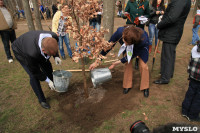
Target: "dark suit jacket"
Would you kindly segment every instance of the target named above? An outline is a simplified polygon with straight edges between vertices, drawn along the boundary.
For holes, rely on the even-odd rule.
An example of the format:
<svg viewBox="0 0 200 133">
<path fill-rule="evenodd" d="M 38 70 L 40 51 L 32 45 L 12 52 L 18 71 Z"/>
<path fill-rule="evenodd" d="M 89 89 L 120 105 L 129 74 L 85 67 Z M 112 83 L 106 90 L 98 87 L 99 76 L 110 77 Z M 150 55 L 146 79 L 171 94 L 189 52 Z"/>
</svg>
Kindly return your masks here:
<svg viewBox="0 0 200 133">
<path fill-rule="evenodd" d="M 47 33 L 51 34 L 53 38 L 55 38 L 58 42 L 58 38 L 57 36 L 54 32 L 46 31 L 30 31 L 22 35 L 13 42 L 12 47 L 14 53 L 17 60 L 24 65 L 26 65 L 32 74 L 38 79 L 42 81 L 43 81 L 46 79 L 46 75 L 40 70 L 40 66 L 45 62 L 48 61 L 41 53 L 41 51 L 38 44 L 40 34 L 43 33 Z M 58 53 L 57 53 L 55 57 L 58 57 Z"/>
<path fill-rule="evenodd" d="M 158 38 L 163 41 L 169 43 L 171 43 L 178 44 L 182 36 L 184 24 L 188 15 L 188 14 L 190 10 L 191 4 L 191 0 L 171 0 L 171 4 L 170 2 L 166 10 L 164 15 L 163 16 L 162 20 L 159 24 L 158 22 L 157 28 L 159 29 L 159 33 Z"/>
</svg>

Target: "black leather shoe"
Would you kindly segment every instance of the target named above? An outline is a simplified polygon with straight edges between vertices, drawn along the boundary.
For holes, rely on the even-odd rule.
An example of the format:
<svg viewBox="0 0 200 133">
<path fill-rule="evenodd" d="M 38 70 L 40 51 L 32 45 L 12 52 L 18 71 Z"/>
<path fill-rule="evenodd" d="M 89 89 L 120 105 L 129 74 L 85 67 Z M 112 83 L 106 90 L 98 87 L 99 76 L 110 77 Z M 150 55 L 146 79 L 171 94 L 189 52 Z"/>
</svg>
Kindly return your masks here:
<svg viewBox="0 0 200 133">
<path fill-rule="evenodd" d="M 124 88 L 123 93 L 126 94 L 128 93 L 131 88 Z"/>
<path fill-rule="evenodd" d="M 139 68 L 139 58 L 136 58 L 135 65 L 135 69 L 138 70 Z"/>
<path fill-rule="evenodd" d="M 167 80 L 160 79 L 155 81 L 152 83 L 159 84 L 168 84 L 170 82 Z"/>
<path fill-rule="evenodd" d="M 149 88 L 145 89 L 144 90 L 144 97 L 148 97 L 149 95 Z"/>
<path fill-rule="evenodd" d="M 45 102 L 42 102 L 40 103 L 42 107 L 46 109 L 50 109 L 50 105 L 49 104 Z"/>
</svg>

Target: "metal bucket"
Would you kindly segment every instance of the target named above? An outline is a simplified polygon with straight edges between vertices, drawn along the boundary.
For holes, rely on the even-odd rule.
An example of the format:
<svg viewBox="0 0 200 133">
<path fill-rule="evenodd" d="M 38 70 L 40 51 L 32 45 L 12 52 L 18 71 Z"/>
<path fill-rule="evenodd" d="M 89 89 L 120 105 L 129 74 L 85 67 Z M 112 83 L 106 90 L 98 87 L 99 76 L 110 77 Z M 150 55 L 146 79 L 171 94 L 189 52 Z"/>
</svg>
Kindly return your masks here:
<svg viewBox="0 0 200 133">
<path fill-rule="evenodd" d="M 53 75 L 53 80 L 55 87 L 55 91 L 60 92 L 64 92 L 68 91 L 68 88 L 71 75 L 72 76 L 71 72 L 63 70 L 57 70 L 52 73 Z"/>
<path fill-rule="evenodd" d="M 107 68 L 98 68 L 100 69 L 95 69 L 91 71 L 91 79 L 94 87 L 96 88 L 96 86 L 102 84 L 102 83 L 107 81 L 111 79 L 112 78 L 111 71 Z"/>
</svg>

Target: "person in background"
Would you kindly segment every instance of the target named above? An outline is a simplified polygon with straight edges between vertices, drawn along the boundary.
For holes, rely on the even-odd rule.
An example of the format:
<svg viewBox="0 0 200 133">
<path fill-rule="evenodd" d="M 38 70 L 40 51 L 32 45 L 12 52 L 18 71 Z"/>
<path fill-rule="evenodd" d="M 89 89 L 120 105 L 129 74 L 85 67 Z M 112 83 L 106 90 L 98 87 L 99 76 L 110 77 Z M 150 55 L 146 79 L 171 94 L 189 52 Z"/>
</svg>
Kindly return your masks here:
<svg viewBox="0 0 200 133">
<path fill-rule="evenodd" d="M 24 19 L 26 18 L 25 15 L 25 13 L 23 9 L 20 10 L 22 15 Z"/>
<path fill-rule="evenodd" d="M 17 10 L 16 13 L 18 17 L 19 20 L 20 18 L 20 16 L 21 10 Z"/>
<path fill-rule="evenodd" d="M 200 116 L 199 118 L 200 108 L 200 41 L 198 41 L 196 46 L 194 46 L 191 52 L 191 59 L 188 67 L 189 79 L 189 87 L 187 92 L 186 93 L 185 98 L 182 104 L 182 116 L 186 117 L 189 121 L 196 121 L 200 122 Z"/>
<path fill-rule="evenodd" d="M 32 12 L 34 11 L 32 0 L 29 0 L 29 5 Z"/>
<path fill-rule="evenodd" d="M 50 109 L 50 105 L 47 102 L 41 87 L 40 82 L 41 81 L 46 81 L 51 89 L 54 90 L 55 88 L 53 82 L 53 77 L 52 73 L 53 71 L 52 66 L 49 60 L 51 56 L 54 56 L 55 62 L 57 64 L 61 64 L 61 61 L 58 54 L 58 38 L 56 34 L 52 32 L 48 31 L 30 31 L 22 35 L 16 40 L 14 41 L 12 45 L 12 49 L 16 58 L 30 77 L 30 84 L 34 92 L 38 99 L 41 106 L 46 109 Z"/>
<path fill-rule="evenodd" d="M 48 7 L 47 5 L 45 9 L 45 10 L 47 18 L 48 19 L 52 18 L 51 17 L 51 12 Z"/>
<path fill-rule="evenodd" d="M 117 65 L 121 63 L 125 64 L 124 74 L 123 85 L 123 94 L 127 94 L 132 87 L 133 72 L 132 63 L 132 59 L 138 56 L 139 58 L 139 64 L 141 77 L 140 90 L 144 92 L 144 97 L 148 97 L 149 95 L 149 72 L 147 63 L 149 54 L 148 48 L 149 46 L 149 40 L 148 35 L 143 29 L 130 25 L 131 26 L 119 27 L 117 30 L 111 37 L 109 41 L 114 43 L 113 48 L 118 41 L 122 45 L 119 51 L 118 56 L 122 53 L 123 53 L 124 57 L 117 61 L 113 63 L 112 64 L 108 69 L 112 69 Z M 94 63 L 90 65 L 89 69 L 92 70 L 99 65 L 99 60 L 97 59 Z M 100 54 L 104 57 L 111 49 L 106 51 L 102 50 Z"/>
<path fill-rule="evenodd" d="M 121 1 L 118 1 L 117 3 L 118 11 L 117 15 L 118 17 L 122 17 L 122 5 Z"/>
<path fill-rule="evenodd" d="M 101 21 L 103 10 L 103 3 L 101 2 L 99 2 L 99 9 L 96 14 L 97 18 L 96 19 L 96 26 L 97 32 L 100 31 L 101 27 Z"/>
<path fill-rule="evenodd" d="M 43 4 L 42 6 L 39 2 L 39 10 L 41 15 L 41 19 L 44 19 L 44 15 L 43 17 L 44 13 L 44 9 Z"/>
<path fill-rule="evenodd" d="M 168 84 L 173 76 L 174 72 L 175 61 L 176 53 L 176 48 L 182 36 L 183 32 L 184 25 L 187 17 L 189 13 L 191 5 L 191 0 L 171 0 L 163 16 L 161 21 L 157 24 L 157 28 L 159 29 L 159 33 L 158 36 L 159 40 L 163 41 L 161 56 L 161 77 L 157 80 L 153 82 L 156 84 Z"/>
<path fill-rule="evenodd" d="M 152 49 L 152 45 L 154 37 L 155 35 L 155 48 L 158 42 L 158 30 L 155 25 L 157 24 L 160 16 L 164 14 L 165 8 L 164 4 L 164 0 L 153 0 L 152 6 L 150 7 L 152 7 L 150 11 L 149 24 L 148 28 L 149 32 L 149 53 L 151 53 Z M 161 52 L 157 50 L 158 54 L 159 53 Z"/>
<path fill-rule="evenodd" d="M 69 57 L 72 58 L 72 53 L 70 44 L 69 35 L 70 34 L 66 33 L 66 29 L 65 22 L 67 21 L 71 21 L 71 17 L 70 19 L 69 16 L 63 16 L 65 15 L 61 12 L 63 11 L 57 11 L 53 18 L 52 23 L 52 31 L 57 34 L 57 35 L 59 39 L 59 48 L 62 59 L 64 59 L 65 61 L 66 57 L 64 51 L 63 43 L 63 39 L 66 45 Z M 63 5 L 63 7 L 65 6 L 66 8 L 66 5 Z"/>
<path fill-rule="evenodd" d="M 1 39 L 3 43 L 5 52 L 9 63 L 12 63 L 13 62 L 13 58 L 11 54 L 10 47 L 10 42 L 12 43 L 16 38 L 15 30 L 17 27 L 16 23 L 15 23 L 13 14 L 10 11 L 4 4 L 3 0 L 0 0 L 0 18 L 1 22 L 0 27 L 0 33 Z"/>
<path fill-rule="evenodd" d="M 52 7 L 53 14 L 52 17 L 53 18 L 58 9 L 57 6 L 57 4 L 53 4 Z"/>
<path fill-rule="evenodd" d="M 140 23 L 138 18 L 142 16 L 146 16 L 144 17 L 149 18 L 149 12 L 150 14 L 149 5 L 149 1 L 147 0 L 129 0 L 127 4 L 125 9 L 125 13 L 123 14 L 128 14 L 130 15 L 130 19 L 131 20 L 127 19 L 126 24 L 136 25 L 134 26 L 139 27 L 143 29 L 144 29 L 144 24 L 142 24 Z M 139 62 L 138 64 L 139 58 L 136 58 L 135 65 L 135 67 L 136 71 L 139 67 Z M 124 16 L 123 16 L 123 18 L 128 18 Z"/>
<path fill-rule="evenodd" d="M 200 26 L 200 5 L 198 5 L 197 8 L 197 12 L 193 20 L 193 26 L 192 33 L 193 31 L 192 42 L 191 41 L 190 45 L 195 45 L 196 43 L 199 39 L 198 31 Z"/>
</svg>

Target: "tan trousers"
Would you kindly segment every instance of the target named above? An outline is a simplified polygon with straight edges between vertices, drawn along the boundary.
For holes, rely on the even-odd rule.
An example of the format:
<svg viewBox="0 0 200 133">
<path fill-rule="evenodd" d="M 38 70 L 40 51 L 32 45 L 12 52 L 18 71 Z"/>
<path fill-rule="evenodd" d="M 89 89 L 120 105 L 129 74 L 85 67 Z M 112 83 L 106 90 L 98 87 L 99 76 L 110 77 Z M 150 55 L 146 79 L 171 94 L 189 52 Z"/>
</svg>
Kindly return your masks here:
<svg viewBox="0 0 200 133">
<path fill-rule="evenodd" d="M 148 65 L 144 63 L 142 59 L 139 56 L 139 67 L 141 76 L 140 89 L 141 90 L 143 90 L 149 88 L 149 74 Z M 125 65 L 124 72 L 123 87 L 124 88 L 132 88 L 133 71 L 132 63 L 132 59 L 129 63 L 128 65 L 128 61 Z"/>
</svg>

